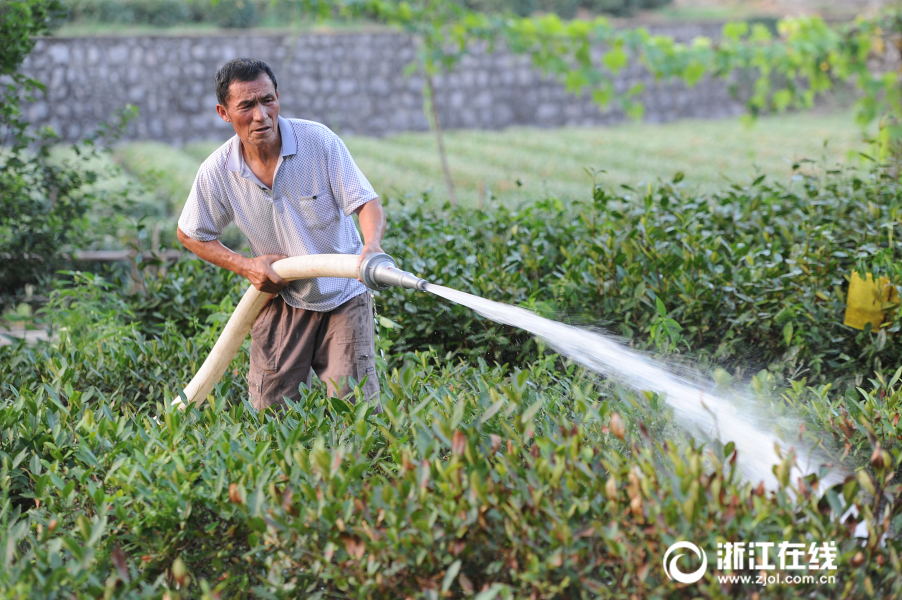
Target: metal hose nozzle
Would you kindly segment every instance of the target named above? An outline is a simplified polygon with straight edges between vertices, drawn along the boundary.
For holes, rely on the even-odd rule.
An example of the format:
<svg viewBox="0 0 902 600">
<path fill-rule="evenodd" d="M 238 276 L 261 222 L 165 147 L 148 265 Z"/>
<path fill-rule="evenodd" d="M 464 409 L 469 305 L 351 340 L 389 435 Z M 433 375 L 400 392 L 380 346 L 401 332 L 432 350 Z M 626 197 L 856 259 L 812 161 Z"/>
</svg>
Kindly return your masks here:
<svg viewBox="0 0 902 600">
<path fill-rule="evenodd" d="M 424 291 L 427 281 L 398 268 L 397 264 L 392 257 L 384 253 L 378 253 L 367 256 L 360 266 L 360 278 L 367 287 L 374 290 L 384 290 L 394 286 Z"/>
</svg>

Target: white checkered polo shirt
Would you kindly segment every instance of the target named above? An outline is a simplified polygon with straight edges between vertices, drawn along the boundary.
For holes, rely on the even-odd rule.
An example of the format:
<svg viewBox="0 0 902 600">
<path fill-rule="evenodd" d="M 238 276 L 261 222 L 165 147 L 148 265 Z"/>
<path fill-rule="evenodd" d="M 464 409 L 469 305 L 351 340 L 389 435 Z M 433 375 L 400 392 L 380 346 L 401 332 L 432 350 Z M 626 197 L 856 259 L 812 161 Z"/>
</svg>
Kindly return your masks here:
<svg viewBox="0 0 902 600">
<path fill-rule="evenodd" d="M 350 214 L 378 195 L 356 165 L 342 140 L 326 126 L 311 121 L 278 117 L 282 142 L 281 156 L 275 174 L 272 189 L 267 188 L 244 163 L 237 134 L 207 158 L 200 168 L 179 220 L 178 226 L 187 236 L 200 241 L 217 240 L 226 225 L 233 221 L 247 237 L 254 256 L 277 254 L 292 256 L 316 254 L 360 254 L 363 246 Z M 287 303 L 297 308 L 329 312 L 367 289 L 359 282 L 351 279 L 323 277 L 292 282 L 280 293 Z"/>
</svg>

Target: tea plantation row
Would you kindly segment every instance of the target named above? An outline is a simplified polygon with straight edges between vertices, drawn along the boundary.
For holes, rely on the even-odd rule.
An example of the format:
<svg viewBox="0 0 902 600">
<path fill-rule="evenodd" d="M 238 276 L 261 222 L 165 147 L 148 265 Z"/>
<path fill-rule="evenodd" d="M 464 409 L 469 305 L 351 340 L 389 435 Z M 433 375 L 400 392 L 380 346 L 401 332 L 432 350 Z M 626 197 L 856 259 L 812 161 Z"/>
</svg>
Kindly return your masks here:
<svg viewBox="0 0 902 600">
<path fill-rule="evenodd" d="M 547 353 L 527 335 L 483 320 L 429 295 L 393 290 L 378 301 L 384 414 L 325 397 L 316 386 L 282 416 L 254 412 L 243 400 L 247 354 L 240 352 L 209 406 L 183 414 L 164 408 L 205 357 L 246 282 L 196 262 L 145 267 L 139 284 L 79 274 L 55 291 L 45 313 L 59 328 L 54 344 L 0 347 L 0 597 L 16 598 L 295 597 L 661 598 L 788 597 L 886 597 L 900 594 L 900 443 L 901 393 L 896 319 L 877 334 L 842 327 L 845 278 L 855 266 L 899 278 L 895 230 L 900 199 L 898 183 L 879 174 L 850 172 L 798 179 L 790 189 L 764 181 L 703 197 L 686 197 L 677 183 L 640 190 L 595 189 L 593 200 L 566 205 L 552 198 L 522 210 L 484 213 L 446 208 L 440 218 L 419 204 L 391 205 L 390 253 L 431 281 L 620 334 L 631 344 L 706 368 L 723 367 L 755 388 L 776 415 L 796 414 L 805 424 L 798 434 L 849 472 L 843 482 L 827 490 L 819 475 L 791 476 L 792 453 L 776 468 L 777 491 L 741 480 L 733 444 L 694 441 L 671 424 L 670 412 L 658 396 L 627 392 Z M 758 586 L 718 582 L 717 543 L 757 541 L 836 544 L 835 571 L 836 583 Z M 709 554 L 709 572 L 696 585 L 671 582 L 660 567 L 665 550 L 677 540 L 693 541 Z M 679 329 L 654 327 L 670 317 Z M 852 505 L 859 515 L 840 519 Z"/>
</svg>

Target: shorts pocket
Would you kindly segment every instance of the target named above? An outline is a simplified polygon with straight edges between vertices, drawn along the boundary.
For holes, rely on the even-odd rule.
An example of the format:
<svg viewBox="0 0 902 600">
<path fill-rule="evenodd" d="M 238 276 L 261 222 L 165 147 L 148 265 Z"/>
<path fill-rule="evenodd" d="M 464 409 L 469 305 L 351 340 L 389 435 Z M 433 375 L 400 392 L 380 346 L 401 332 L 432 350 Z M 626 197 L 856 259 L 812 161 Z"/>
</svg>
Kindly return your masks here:
<svg viewBox="0 0 902 600">
<path fill-rule="evenodd" d="M 251 368 L 261 372 L 275 372 L 279 366 L 279 361 L 282 350 L 281 346 L 282 338 L 281 325 L 276 317 L 276 303 L 282 300 L 276 296 L 267 304 L 258 316 L 251 329 L 251 345 L 250 360 Z"/>
<path fill-rule="evenodd" d="M 375 365 L 375 357 L 373 345 L 365 342 L 357 342 L 354 347 L 357 366 L 356 371 L 358 384 L 366 380 L 363 386 L 364 398 L 369 401 L 379 394 L 379 385 Z"/>
<path fill-rule="evenodd" d="M 258 335 L 262 328 L 266 327 L 271 321 L 271 314 L 276 297 L 269 300 L 262 308 L 258 314 L 251 328 L 251 335 L 253 336 Z"/>
<path fill-rule="evenodd" d="M 250 403 L 257 409 L 259 410 L 263 407 L 262 398 L 262 394 L 264 375 L 262 371 L 251 369 L 247 376 L 247 383 Z"/>
</svg>

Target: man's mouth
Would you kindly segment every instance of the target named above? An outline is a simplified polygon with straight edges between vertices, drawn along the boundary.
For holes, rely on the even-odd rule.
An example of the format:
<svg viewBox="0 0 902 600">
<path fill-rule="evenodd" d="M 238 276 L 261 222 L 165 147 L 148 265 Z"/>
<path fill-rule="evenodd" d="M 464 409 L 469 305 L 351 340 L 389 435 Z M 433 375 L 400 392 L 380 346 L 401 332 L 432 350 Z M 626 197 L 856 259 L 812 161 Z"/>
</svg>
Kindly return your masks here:
<svg viewBox="0 0 902 600">
<path fill-rule="evenodd" d="M 261 134 L 268 132 L 271 128 L 270 126 L 266 126 L 258 129 L 256 129 L 252 132 L 256 133 Z"/>
</svg>

